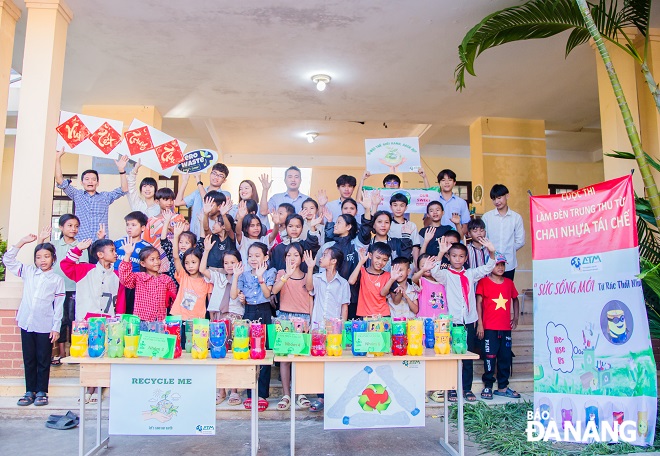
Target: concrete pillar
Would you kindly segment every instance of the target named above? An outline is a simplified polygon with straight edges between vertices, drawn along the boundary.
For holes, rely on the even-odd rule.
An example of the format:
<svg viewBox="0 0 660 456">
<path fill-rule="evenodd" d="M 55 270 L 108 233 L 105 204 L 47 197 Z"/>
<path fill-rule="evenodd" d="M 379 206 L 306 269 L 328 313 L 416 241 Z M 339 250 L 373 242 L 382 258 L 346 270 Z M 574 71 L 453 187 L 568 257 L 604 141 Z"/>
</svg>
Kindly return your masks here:
<svg viewBox="0 0 660 456">
<path fill-rule="evenodd" d="M 9 85 L 12 61 L 16 23 L 20 17 L 21 13 L 20 9 L 10 0 L 0 0 L 0 127 L 0 176 L 2 176 L 2 170 L 4 155 L 5 133 L 5 126 L 7 122 L 7 107 L 9 91 Z"/>
<path fill-rule="evenodd" d="M 526 233 L 526 245 L 517 253 L 518 265 L 516 272 L 516 283 L 519 289 L 530 288 L 532 283 L 531 242 L 529 226 L 529 208 L 528 189 L 533 195 L 547 194 L 548 190 L 545 127 L 545 122 L 541 120 L 482 117 L 472 123 L 470 127 L 470 145 L 473 191 L 479 184 L 483 189 L 483 196 L 480 202 L 473 201 L 477 214 L 482 214 L 494 208 L 489 195 L 491 187 L 497 183 L 506 185 L 510 192 L 509 206 L 523 217 Z"/>
<path fill-rule="evenodd" d="M 56 132 L 59 116 L 63 77 L 67 30 L 73 14 L 63 0 L 25 0 L 28 13 L 25 41 L 22 87 L 21 91 L 12 183 L 12 190 L 8 237 L 10 243 L 14 243 L 27 233 L 38 233 L 39 228 L 50 223 L 54 175 Z M 31 254 L 26 248 L 21 259 L 31 261 Z"/>
<path fill-rule="evenodd" d="M 639 104 L 639 112 L 640 122 L 639 126 L 642 139 L 642 146 L 646 153 L 660 161 L 660 116 L 652 96 L 646 82 L 640 66 L 636 64 L 637 88 L 637 100 Z M 647 57 L 647 64 L 651 72 L 656 79 L 660 78 L 660 29 L 651 29 L 649 32 L 649 45 Z M 655 178 L 656 183 L 660 183 L 660 173 L 656 171 L 652 167 L 652 172 Z M 643 53 L 643 40 L 639 40 L 638 49 Z M 641 180 L 641 176 L 637 176 L 637 179 Z M 642 191 L 638 189 L 640 195 Z"/>
</svg>

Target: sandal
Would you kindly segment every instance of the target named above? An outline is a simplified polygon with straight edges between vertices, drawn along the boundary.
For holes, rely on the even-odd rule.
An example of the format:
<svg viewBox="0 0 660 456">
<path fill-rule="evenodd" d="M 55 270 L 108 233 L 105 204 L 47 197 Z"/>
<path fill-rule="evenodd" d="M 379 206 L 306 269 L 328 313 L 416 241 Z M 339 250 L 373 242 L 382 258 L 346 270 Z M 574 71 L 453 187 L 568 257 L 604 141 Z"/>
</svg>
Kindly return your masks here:
<svg viewBox="0 0 660 456">
<path fill-rule="evenodd" d="M 243 405 L 246 410 L 250 410 L 252 409 L 252 405 L 251 398 L 247 398 L 244 402 L 243 400 Z"/>
<path fill-rule="evenodd" d="M 92 395 L 89 393 L 85 393 L 84 400 L 85 404 L 88 404 L 90 402 L 91 398 Z M 78 399 L 78 403 L 80 403 L 80 399 Z"/>
<path fill-rule="evenodd" d="M 98 402 L 98 394 L 96 393 L 92 393 L 88 402 L 88 403 L 93 404 L 97 404 Z"/>
<path fill-rule="evenodd" d="M 305 395 L 301 394 L 300 396 L 299 394 L 296 403 L 298 407 L 305 409 L 310 408 L 311 404 L 311 403 L 307 398 Z"/>
<path fill-rule="evenodd" d="M 35 394 L 31 392 L 26 392 L 24 396 L 19 399 L 17 403 L 18 406 L 28 406 L 34 403 L 35 401 Z"/>
<path fill-rule="evenodd" d="M 284 411 L 289 410 L 290 406 L 290 396 L 288 395 L 284 395 L 277 405 L 277 410 Z"/>
<path fill-rule="evenodd" d="M 41 406 L 48 405 L 49 402 L 48 399 L 47 393 L 43 392 L 38 392 L 34 401 L 34 405 L 37 406 Z"/>
<path fill-rule="evenodd" d="M 458 398 L 456 390 L 449 390 L 448 394 L 448 398 L 449 402 L 457 402 L 457 398 Z"/>
<path fill-rule="evenodd" d="M 269 404 L 267 400 L 262 398 L 259 398 L 258 403 L 258 412 L 263 412 L 268 408 Z"/>
<path fill-rule="evenodd" d="M 516 399 L 521 397 L 519 393 L 509 388 L 507 388 L 505 392 L 500 392 L 499 390 L 495 390 L 493 393 L 494 395 L 501 396 L 509 398 L 516 398 Z"/>
<path fill-rule="evenodd" d="M 309 408 L 311 412 L 318 412 L 323 410 L 324 408 L 324 403 L 321 399 L 317 399 L 313 401 L 312 401 L 310 406 Z"/>
<path fill-rule="evenodd" d="M 216 405 L 220 405 L 226 399 L 226 395 L 219 392 L 216 392 Z"/>
<path fill-rule="evenodd" d="M 435 402 L 438 403 L 444 403 L 444 391 L 440 390 L 439 391 L 435 391 L 430 395 L 430 399 Z"/>
<path fill-rule="evenodd" d="M 482 390 L 481 394 L 481 398 L 487 400 L 492 400 L 493 398 L 493 393 L 491 388 L 486 387 Z"/>
<path fill-rule="evenodd" d="M 60 356 L 56 356 L 52 358 L 51 363 L 52 366 L 58 366 L 62 365 L 61 361 L 61 357 Z"/>
<path fill-rule="evenodd" d="M 472 391 L 468 391 L 464 393 L 464 399 L 468 401 L 469 402 L 475 402 L 477 399 L 475 395 L 474 395 Z"/>
<path fill-rule="evenodd" d="M 239 394 L 236 392 L 231 392 L 227 403 L 231 406 L 237 406 L 241 404 L 241 400 Z"/>
</svg>

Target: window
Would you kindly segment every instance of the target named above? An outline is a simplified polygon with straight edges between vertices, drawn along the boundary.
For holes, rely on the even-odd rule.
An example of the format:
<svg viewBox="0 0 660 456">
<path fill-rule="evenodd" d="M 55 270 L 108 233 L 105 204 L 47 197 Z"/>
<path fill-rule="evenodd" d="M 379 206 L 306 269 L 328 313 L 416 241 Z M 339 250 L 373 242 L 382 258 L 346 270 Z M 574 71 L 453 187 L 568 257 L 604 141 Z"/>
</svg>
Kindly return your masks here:
<svg viewBox="0 0 660 456">
<path fill-rule="evenodd" d="M 466 201 L 468 205 L 472 205 L 472 185 L 471 181 L 456 181 L 456 185 L 453 189 L 453 193 Z"/>
<path fill-rule="evenodd" d="M 566 184 L 549 184 L 548 187 L 548 194 L 559 194 L 566 193 L 572 191 L 574 191 L 578 189 L 578 185 Z"/>
<path fill-rule="evenodd" d="M 51 221 L 52 233 L 52 239 L 55 240 L 60 238 L 61 234 L 59 227 L 59 218 L 65 214 L 75 214 L 75 207 L 73 201 L 65 194 L 63 190 L 58 188 L 56 183 L 54 181 L 53 197 Z M 77 185 L 77 174 L 64 174 L 63 176 L 65 180 L 71 180 L 71 185 Z"/>
</svg>

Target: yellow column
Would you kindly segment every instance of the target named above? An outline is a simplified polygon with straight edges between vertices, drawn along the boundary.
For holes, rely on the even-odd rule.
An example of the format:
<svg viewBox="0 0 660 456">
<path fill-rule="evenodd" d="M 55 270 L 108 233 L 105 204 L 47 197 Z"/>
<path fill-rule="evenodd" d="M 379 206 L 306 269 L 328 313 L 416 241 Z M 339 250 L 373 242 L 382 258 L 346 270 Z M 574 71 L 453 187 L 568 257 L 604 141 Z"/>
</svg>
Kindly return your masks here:
<svg viewBox="0 0 660 456">
<path fill-rule="evenodd" d="M 5 128 L 7 116 L 7 107 L 9 91 L 9 85 L 12 61 L 16 23 L 20 17 L 21 13 L 20 9 L 10 0 L 0 0 L 0 125 L 4 127 L 0 129 L 0 180 L 2 175 L 2 167 L 5 138 Z"/>
<path fill-rule="evenodd" d="M 643 74 L 642 74 L 640 65 L 636 65 L 636 69 L 638 93 L 637 99 L 639 104 L 640 124 L 640 131 L 644 151 L 660 162 L 660 116 Z M 660 29 L 651 29 L 649 32 L 649 47 L 647 57 L 647 64 L 655 79 L 660 78 Z M 660 183 L 660 173 L 656 171 L 652 168 L 656 183 Z M 643 40 L 638 47 L 639 51 L 643 51 Z"/>
<path fill-rule="evenodd" d="M 517 254 L 518 266 L 516 270 L 516 283 L 519 289 L 530 288 L 532 283 L 531 242 L 529 226 L 529 208 L 528 189 L 533 195 L 547 194 L 548 188 L 545 130 L 545 122 L 541 120 L 482 117 L 472 123 L 470 127 L 470 146 L 473 190 L 478 185 L 483 186 L 483 197 L 480 203 L 474 203 L 477 214 L 482 214 L 494 208 L 489 196 L 490 188 L 497 183 L 506 185 L 510 192 L 509 206 L 521 215 L 526 229 L 526 244 Z"/>
<path fill-rule="evenodd" d="M 116 106 L 106 105 L 85 105 L 82 109 L 82 114 L 123 121 L 126 131 L 134 118 L 158 129 L 162 129 L 162 116 L 154 106 L 130 105 L 120 105 Z M 131 211 L 128 199 L 125 197 L 116 201 L 110 206 L 109 215 L 109 233 L 112 240 L 117 239 L 125 235 L 125 226 L 123 217 Z M 100 175 L 100 183 L 99 190 L 104 191 L 113 189 L 120 186 L 119 174 L 107 175 Z M 92 157 L 84 156 L 78 156 L 78 172 L 79 177 L 85 170 L 92 168 Z M 138 185 L 142 178 L 149 176 L 158 180 L 158 173 L 142 167 L 137 178 Z"/>
<path fill-rule="evenodd" d="M 67 32 L 73 14 L 63 0 L 25 0 L 28 13 L 23 64 L 23 77 L 22 81 L 12 183 L 12 191 L 8 234 L 10 243 L 14 243 L 27 233 L 37 233 L 40 227 L 50 224 L 53 191 L 56 138 L 56 129 L 59 117 Z M 31 260 L 31 254 L 25 249 L 23 259 L 27 261 Z"/>
<path fill-rule="evenodd" d="M 595 49 L 597 65 L 597 74 L 600 110 L 603 154 L 616 151 L 633 152 L 629 141 L 621 113 L 606 70 L 598 51 Z M 635 123 L 639 130 L 640 108 L 638 102 L 638 85 L 636 64 L 632 58 L 618 47 L 610 44 L 606 44 Z M 643 194 L 644 186 L 635 161 L 631 160 L 625 160 L 609 157 L 603 155 L 604 176 L 605 180 L 616 178 L 630 173 L 632 168 L 636 170 L 633 176 L 634 187 L 638 194 Z"/>
</svg>

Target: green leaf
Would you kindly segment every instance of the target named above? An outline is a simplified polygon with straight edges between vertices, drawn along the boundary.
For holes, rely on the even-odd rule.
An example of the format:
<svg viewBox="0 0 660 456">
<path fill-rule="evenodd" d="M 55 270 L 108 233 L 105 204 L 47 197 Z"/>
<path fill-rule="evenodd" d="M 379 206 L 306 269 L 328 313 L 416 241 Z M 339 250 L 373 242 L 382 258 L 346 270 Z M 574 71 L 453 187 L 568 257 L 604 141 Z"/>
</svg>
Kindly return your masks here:
<svg viewBox="0 0 660 456">
<path fill-rule="evenodd" d="M 607 153 L 603 155 L 615 158 L 624 159 L 634 160 L 636 159 L 633 153 L 627 152 L 618 151 L 614 151 L 611 153 Z M 660 163 L 655 159 L 645 152 L 644 154 L 647 161 L 652 167 L 658 171 L 660 171 Z"/>
</svg>

